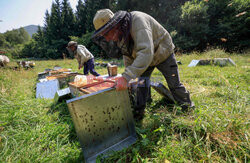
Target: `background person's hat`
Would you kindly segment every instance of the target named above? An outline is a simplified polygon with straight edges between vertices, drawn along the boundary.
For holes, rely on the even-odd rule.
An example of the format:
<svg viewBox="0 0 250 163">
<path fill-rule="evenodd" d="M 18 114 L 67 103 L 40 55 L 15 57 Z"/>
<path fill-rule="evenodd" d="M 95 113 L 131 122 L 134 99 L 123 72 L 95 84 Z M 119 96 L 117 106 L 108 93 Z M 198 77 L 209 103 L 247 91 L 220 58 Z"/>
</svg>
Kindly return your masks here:
<svg viewBox="0 0 250 163">
<path fill-rule="evenodd" d="M 77 44 L 77 42 L 73 41 L 71 41 L 69 42 L 67 47 L 70 47 L 74 45 L 75 47 Z"/>
</svg>

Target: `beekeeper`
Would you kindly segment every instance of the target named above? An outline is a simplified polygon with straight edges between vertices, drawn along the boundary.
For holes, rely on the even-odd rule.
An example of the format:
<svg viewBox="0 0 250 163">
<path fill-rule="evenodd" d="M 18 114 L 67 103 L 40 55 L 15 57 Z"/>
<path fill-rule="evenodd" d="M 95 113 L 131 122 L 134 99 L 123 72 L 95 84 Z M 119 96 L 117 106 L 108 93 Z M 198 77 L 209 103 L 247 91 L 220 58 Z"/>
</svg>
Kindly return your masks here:
<svg viewBox="0 0 250 163">
<path fill-rule="evenodd" d="M 94 56 L 90 53 L 86 47 L 82 45 L 78 45 L 77 42 L 73 41 L 71 41 L 68 43 L 67 50 L 71 53 L 73 53 L 78 62 L 78 67 L 79 71 L 83 66 L 84 68 L 83 73 L 85 74 L 83 75 L 88 75 L 89 72 L 89 70 L 92 75 L 99 76 L 99 74 L 95 71 L 94 66 Z"/>
<path fill-rule="evenodd" d="M 180 81 L 179 74 L 174 52 L 174 45 L 171 37 L 167 30 L 151 16 L 145 13 L 137 11 L 129 12 L 123 11 L 119 11 L 114 14 L 110 9 L 103 9 L 96 12 L 93 23 L 96 30 L 92 37 L 93 41 L 102 47 L 110 57 L 117 58 L 123 56 L 125 70 L 118 82 L 118 90 L 126 89 L 128 82 L 132 79 L 138 78 L 145 80 L 144 85 L 140 87 L 137 92 L 137 98 L 140 103 L 136 109 L 139 114 L 143 115 L 146 104 L 146 100 L 149 93 L 149 79 L 155 67 L 162 73 L 166 80 L 169 88 L 175 100 L 184 110 L 189 107 L 193 107 L 193 103 L 191 101 L 189 93 Z"/>
</svg>

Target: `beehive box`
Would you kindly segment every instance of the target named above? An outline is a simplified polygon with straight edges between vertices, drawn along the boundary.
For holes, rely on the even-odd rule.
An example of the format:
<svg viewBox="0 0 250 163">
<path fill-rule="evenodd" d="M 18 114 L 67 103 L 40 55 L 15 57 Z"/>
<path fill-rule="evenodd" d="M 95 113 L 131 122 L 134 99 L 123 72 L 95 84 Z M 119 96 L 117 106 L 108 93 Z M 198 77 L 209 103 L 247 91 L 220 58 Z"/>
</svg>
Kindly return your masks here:
<svg viewBox="0 0 250 163">
<path fill-rule="evenodd" d="M 59 89 L 59 83 L 57 79 L 56 79 L 54 80 L 53 80 L 42 82 L 36 84 L 36 98 L 40 98 L 53 99 L 56 93 Z"/>
<path fill-rule="evenodd" d="M 77 97 L 82 95 L 91 93 L 106 89 L 107 88 L 113 87 L 115 86 L 116 78 L 112 77 L 110 77 L 107 75 L 102 76 L 98 79 L 91 75 L 86 77 L 87 80 L 82 82 L 70 82 L 68 83 L 70 91 L 71 91 L 72 96 Z"/>
<path fill-rule="evenodd" d="M 75 82 L 70 82 L 68 83 L 70 91 L 72 95 L 72 96 L 77 97 L 85 94 L 87 94 L 82 91 L 79 90 L 82 88 L 89 87 L 96 84 L 101 83 L 98 81 L 94 80 L 90 83 L 84 84 L 79 84 Z"/>
<path fill-rule="evenodd" d="M 104 82 L 104 81 L 102 82 L 97 82 L 97 83 L 90 86 L 87 86 L 80 88 L 80 91 L 86 93 L 84 94 L 88 94 L 100 91 L 105 89 L 110 88 L 115 86 L 115 82 L 109 81 Z"/>
<path fill-rule="evenodd" d="M 60 74 L 64 72 L 71 72 L 71 70 L 70 69 L 60 68 L 60 69 L 49 71 L 50 76 L 53 75 Z"/>
<path fill-rule="evenodd" d="M 76 75 L 78 75 L 78 73 L 60 73 L 62 74 L 57 74 L 49 76 L 46 77 L 47 80 L 50 81 L 48 80 L 53 80 L 57 79 L 59 81 L 60 87 L 60 88 L 64 88 L 63 87 L 68 85 L 68 83 L 73 81 Z"/>
<path fill-rule="evenodd" d="M 81 144 L 86 162 L 95 162 L 97 156 L 101 154 L 107 155 L 109 152 L 120 150 L 127 147 L 132 144 L 136 141 L 136 134 L 134 126 L 131 106 L 127 90 L 118 91 L 114 88 L 109 88 L 102 90 L 71 99 L 66 101 L 76 130 L 76 132 Z"/>
</svg>

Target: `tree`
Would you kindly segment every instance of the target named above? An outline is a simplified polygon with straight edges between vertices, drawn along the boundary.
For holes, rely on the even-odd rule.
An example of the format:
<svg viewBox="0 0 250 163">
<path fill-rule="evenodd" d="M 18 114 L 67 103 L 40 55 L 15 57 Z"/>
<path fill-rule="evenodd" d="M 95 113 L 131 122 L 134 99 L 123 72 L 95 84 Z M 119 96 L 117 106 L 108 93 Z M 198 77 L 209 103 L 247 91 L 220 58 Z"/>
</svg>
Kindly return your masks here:
<svg viewBox="0 0 250 163">
<path fill-rule="evenodd" d="M 5 39 L 4 35 L 0 33 L 0 47 L 3 47 L 5 42 L 6 42 Z"/>
<path fill-rule="evenodd" d="M 187 51 L 195 49 L 198 50 L 203 50 L 207 45 L 207 35 L 209 30 L 208 25 L 208 21 L 209 21 L 207 12 L 208 8 L 204 1 L 192 0 L 194 1 L 189 1 L 184 4 L 181 8 L 182 9 L 181 20 L 181 24 L 179 29 L 177 29 L 178 34 L 177 35 L 175 41 L 176 41 L 176 45 L 180 47 L 184 50 Z"/>
<path fill-rule="evenodd" d="M 30 37 L 28 33 L 24 28 L 20 28 L 19 31 L 19 37 L 21 38 L 22 42 L 26 42 L 30 40 Z"/>
<path fill-rule="evenodd" d="M 245 11 L 249 11 L 250 7 L 250 1 L 240 0 L 222 0 L 218 1 L 214 0 L 210 0 L 208 3 L 209 7 L 208 11 L 209 17 L 209 32 L 208 36 L 209 40 L 208 41 L 211 45 L 216 46 L 220 46 L 228 50 L 228 51 L 235 50 L 239 50 L 244 49 L 249 47 L 250 41 L 248 36 L 250 35 L 249 27 L 247 23 L 250 18 L 249 17 L 250 13 Z"/>
<path fill-rule="evenodd" d="M 85 4 L 81 1 L 83 0 L 79 0 L 77 5 L 76 8 L 76 14 L 75 12 L 76 20 L 76 25 L 75 30 L 76 36 L 80 36 L 79 37 L 86 33 L 86 24 L 85 26 L 86 22 L 85 24 L 86 18 L 86 13 Z"/>
<path fill-rule="evenodd" d="M 71 36 L 75 34 L 74 32 L 75 22 L 75 17 L 73 13 L 73 11 L 68 1 L 69 0 L 63 0 L 61 9 L 62 21 L 62 30 L 63 38 L 68 41 L 69 40 L 69 36 Z"/>
<path fill-rule="evenodd" d="M 130 11 L 132 9 L 131 0 L 117 0 L 117 10 L 121 10 Z"/>
<path fill-rule="evenodd" d="M 38 26 L 38 31 L 33 36 L 33 41 L 31 42 L 30 43 L 33 48 L 32 47 L 33 51 L 32 57 L 39 58 L 43 58 L 46 53 L 46 46 L 45 41 L 44 32 L 40 26 Z M 25 54 L 25 50 L 24 48 L 23 54 Z M 26 45 L 28 46 L 25 46 L 26 49 L 29 45 Z"/>
<path fill-rule="evenodd" d="M 44 28 L 38 28 L 38 33 L 34 35 L 32 40 L 25 44 L 22 56 L 31 57 L 43 57 L 56 59 L 62 57 L 62 53 L 66 52 L 65 48 L 70 38 L 75 40 L 85 45 L 95 55 L 103 57 L 103 53 L 100 48 L 91 41 L 91 35 L 95 30 L 93 24 L 93 19 L 98 9 L 109 8 L 114 12 L 119 10 L 134 11 L 142 11 L 152 16 L 169 31 L 177 48 L 184 51 L 199 50 L 205 50 L 208 45 L 225 48 L 229 51 L 247 49 L 250 45 L 249 34 L 250 36 L 250 14 L 249 12 L 250 0 L 177 0 L 173 1 L 169 0 L 144 0 L 143 2 L 136 0 L 79 0 L 74 14 L 68 0 L 55 0 L 52 4 L 51 11 L 45 11 Z M 4 41 L 5 46 L 9 44 L 19 44 L 27 41 L 27 36 L 22 28 L 18 31 L 16 30 L 5 32 L 4 37 L 0 35 L 0 47 Z M 18 46 L 19 50 L 23 46 Z"/>
<path fill-rule="evenodd" d="M 89 32 L 90 32 L 94 31 L 93 20 L 94 17 L 97 11 L 104 8 L 110 8 L 110 1 L 108 0 L 95 0 L 97 1 L 90 0 L 86 0 L 85 3 L 86 14 L 85 21 L 86 33 Z"/>
<path fill-rule="evenodd" d="M 50 36 L 50 27 L 49 29 L 50 25 L 50 15 L 48 11 L 49 10 L 46 10 L 44 20 L 45 18 L 44 23 L 44 31 L 43 29 L 44 36 L 45 38 L 49 38 Z"/>
<path fill-rule="evenodd" d="M 5 40 L 11 44 L 13 46 L 18 44 L 22 44 L 30 40 L 30 36 L 29 35 L 25 30 L 24 28 L 19 28 L 21 29 L 16 29 L 9 31 L 5 32 L 4 34 Z"/>
<path fill-rule="evenodd" d="M 74 16 L 73 11 L 67 0 L 63 0 L 62 5 L 59 0 L 54 0 L 56 1 L 52 3 L 51 11 L 51 15 L 46 10 L 45 17 L 45 22 L 44 41 L 43 39 L 44 44 L 39 43 L 39 45 L 43 46 L 44 51 L 46 50 L 44 57 L 53 58 L 53 59 L 60 58 L 62 57 L 62 53 L 66 51 L 65 49 L 70 35 L 74 35 L 75 20 Z"/>
<path fill-rule="evenodd" d="M 62 28 L 61 30 L 62 24 L 62 20 L 61 9 L 61 5 L 59 1 L 60 0 L 55 0 L 55 4 L 54 2 L 52 3 L 51 14 L 49 20 L 48 29 L 49 27 L 49 32 L 51 33 L 50 37 L 51 37 L 50 39 L 52 40 L 61 39 L 62 35 Z"/>
</svg>

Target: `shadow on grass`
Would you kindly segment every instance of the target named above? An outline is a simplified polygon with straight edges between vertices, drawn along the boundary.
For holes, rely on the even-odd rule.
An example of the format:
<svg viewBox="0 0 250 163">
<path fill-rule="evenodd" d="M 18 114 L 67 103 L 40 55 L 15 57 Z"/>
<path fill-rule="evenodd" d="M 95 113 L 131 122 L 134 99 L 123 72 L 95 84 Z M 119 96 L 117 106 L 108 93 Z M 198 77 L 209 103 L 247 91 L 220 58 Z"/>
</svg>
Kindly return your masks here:
<svg viewBox="0 0 250 163">
<path fill-rule="evenodd" d="M 48 114 L 54 114 L 55 112 L 59 112 L 59 118 L 58 123 L 64 123 L 68 124 L 68 125 L 70 129 L 70 138 L 69 136 L 70 141 L 78 141 L 74 126 L 74 125 L 69 112 L 67 106 L 66 102 L 62 102 L 60 103 L 52 104 L 49 111 L 48 110 Z"/>
<path fill-rule="evenodd" d="M 59 112 L 58 119 L 57 123 L 59 124 L 64 123 L 68 125 L 70 131 L 69 132 L 69 142 L 79 142 L 79 140 L 77 136 L 73 122 L 69 111 L 67 106 L 66 102 L 59 102 L 55 104 L 55 103 L 52 104 L 49 111 L 48 110 L 47 114 L 53 114 L 57 112 Z M 75 160 L 70 159 L 70 162 L 83 162 L 84 158 L 82 150 L 81 149 L 81 153 L 79 157 L 80 158 L 73 159 Z"/>
<path fill-rule="evenodd" d="M 180 108 L 180 106 L 172 102 L 167 100 L 166 98 L 162 98 L 162 99 L 150 104 L 148 107 L 149 108 L 151 108 L 149 110 L 152 114 L 157 113 L 169 113 L 173 114 L 177 116 L 179 115 L 183 115 L 183 113 Z"/>
<path fill-rule="evenodd" d="M 142 158 L 150 158 L 154 157 L 155 152 L 157 152 L 157 144 L 160 140 L 165 138 L 167 135 L 169 136 L 182 134 L 188 136 L 192 133 L 193 129 L 192 126 L 183 123 L 179 124 L 173 122 L 173 119 L 184 114 L 180 110 L 178 106 L 174 104 L 170 104 L 164 97 L 161 100 L 153 102 L 150 104 L 148 104 L 147 111 L 149 115 L 145 117 L 143 121 L 146 121 L 146 123 L 137 122 L 136 125 L 137 138 L 137 142 L 133 145 L 128 148 L 121 151 L 115 152 L 110 157 L 102 159 L 102 162 L 114 162 L 118 161 L 132 162 L 138 157 L 138 153 Z M 78 140 L 73 123 L 72 119 L 68 110 L 67 104 L 64 102 L 60 102 L 62 103 L 52 104 L 50 109 L 47 114 L 59 113 L 58 118 L 58 123 L 65 123 L 69 126 L 70 130 L 69 136 L 70 142 L 78 142 Z M 80 162 L 84 160 L 83 152 L 81 151 L 80 157 L 70 161 L 74 162 Z M 120 159 L 122 155 L 123 159 Z"/>
<path fill-rule="evenodd" d="M 188 123 L 180 121 L 176 121 L 176 118 L 187 115 L 192 114 L 192 112 L 188 113 L 183 113 L 178 105 L 169 103 L 165 98 L 163 98 L 157 101 L 153 101 L 150 105 L 149 103 L 146 110 L 146 115 L 142 121 L 137 121 L 136 124 L 137 141 L 135 144 L 128 148 L 113 154 L 108 158 L 104 159 L 103 163 L 104 162 L 144 162 L 139 159 L 150 158 L 154 158 L 156 153 L 158 153 L 159 146 L 159 142 L 167 141 L 166 138 L 169 139 L 177 140 L 181 141 L 181 136 L 187 138 L 193 135 L 193 126 Z"/>
</svg>

